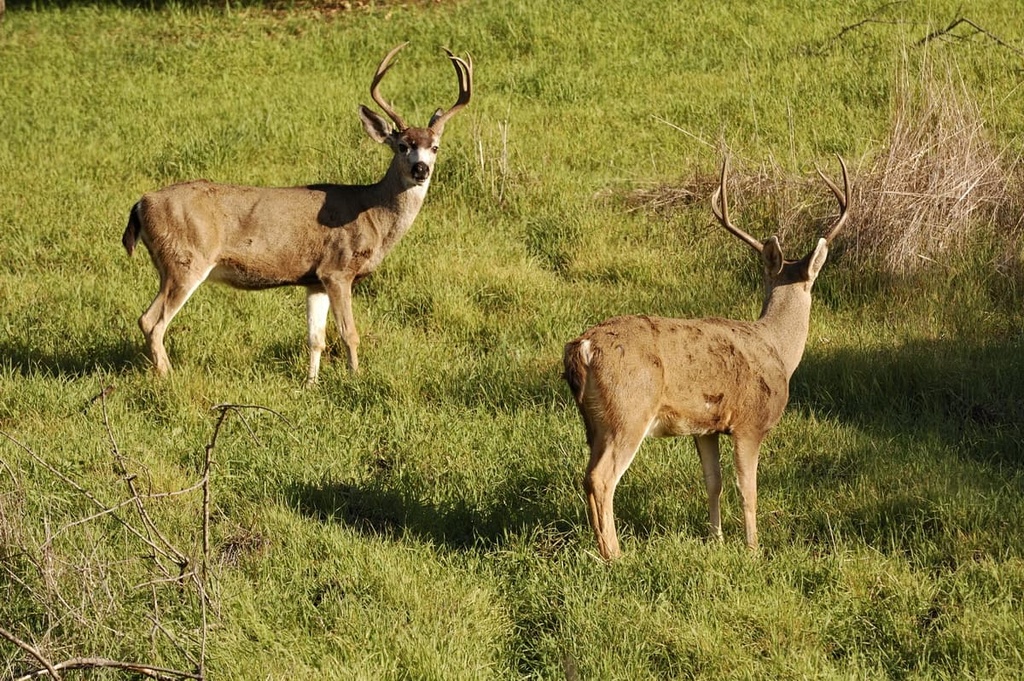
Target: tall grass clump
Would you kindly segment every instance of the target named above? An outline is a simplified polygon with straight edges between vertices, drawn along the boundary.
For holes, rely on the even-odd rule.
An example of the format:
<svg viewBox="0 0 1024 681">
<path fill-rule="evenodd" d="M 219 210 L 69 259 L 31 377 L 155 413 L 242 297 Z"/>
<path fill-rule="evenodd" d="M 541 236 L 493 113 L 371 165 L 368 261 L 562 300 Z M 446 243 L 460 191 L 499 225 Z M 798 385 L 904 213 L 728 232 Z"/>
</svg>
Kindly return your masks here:
<svg viewBox="0 0 1024 681">
<path fill-rule="evenodd" d="M 1021 212 L 1008 209 L 1021 198 L 1012 196 L 1013 174 L 1019 166 L 1019 160 L 993 142 L 976 98 L 969 91 L 955 65 L 924 58 L 915 77 L 905 60 L 897 72 L 894 83 L 889 135 L 882 148 L 868 160 L 856 183 L 857 208 L 848 238 L 849 250 L 856 260 L 895 275 L 911 275 L 926 264 L 977 243 L 994 229 L 996 250 L 1005 253 L 1020 238 Z"/>
<path fill-rule="evenodd" d="M 1008 146 L 1000 146 L 988 129 L 977 96 L 971 92 L 954 62 L 936 62 L 926 55 L 915 78 L 906 55 L 896 71 L 892 87 L 891 116 L 885 141 L 849 164 L 855 207 L 839 248 L 856 264 L 885 275 L 911 276 L 929 263 L 980 245 L 1000 272 L 1019 273 L 1022 266 L 1021 239 L 1024 234 L 1024 192 L 1021 157 Z M 810 173 L 796 174 L 773 155 L 760 162 L 739 157 L 722 142 L 720 156 L 732 156 L 728 184 L 749 223 L 766 225 L 784 241 L 812 238 L 819 226 L 829 220 L 834 205 L 829 194 L 820 191 L 820 181 Z M 628 209 L 664 215 L 702 201 L 708 201 L 720 178 L 700 171 L 680 182 L 637 188 L 626 197 Z M 821 166 L 826 175 L 835 170 Z"/>
</svg>

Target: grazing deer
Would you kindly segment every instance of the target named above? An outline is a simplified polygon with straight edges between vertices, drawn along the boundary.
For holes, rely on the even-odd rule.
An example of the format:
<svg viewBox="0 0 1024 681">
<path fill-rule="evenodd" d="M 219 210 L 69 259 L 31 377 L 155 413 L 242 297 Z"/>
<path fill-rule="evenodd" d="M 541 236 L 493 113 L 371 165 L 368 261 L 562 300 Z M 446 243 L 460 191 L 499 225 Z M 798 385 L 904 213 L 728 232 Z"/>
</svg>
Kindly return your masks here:
<svg viewBox="0 0 1024 681">
<path fill-rule="evenodd" d="M 176 184 L 145 195 L 131 210 L 122 242 L 130 257 L 138 240 L 145 244 L 161 280 L 158 294 L 139 320 L 157 373 L 165 376 L 172 368 L 162 341 L 168 325 L 198 286 L 208 278 L 242 289 L 255 290 L 281 286 L 304 286 L 307 291 L 308 340 L 310 353 L 308 383 L 316 383 L 325 342 L 328 311 L 332 308 L 340 336 L 347 347 L 349 368 L 354 374 L 358 369 L 357 349 L 359 342 L 352 311 L 352 284 L 372 272 L 411 226 L 424 202 L 446 122 L 470 102 L 472 86 L 472 60 L 464 61 L 445 49 L 457 73 L 459 92 L 456 103 L 446 111 L 436 110 L 426 128 L 410 127 L 381 95 L 378 88 L 394 57 L 407 43 L 394 47 L 380 63 L 370 87 L 371 97 L 396 126 L 365 106 L 359 107 L 363 128 L 374 141 L 387 144 L 394 154 L 384 178 L 372 185 L 317 185 L 283 188 L 259 188 L 198 181 Z"/>
<path fill-rule="evenodd" d="M 850 191 L 846 166 L 841 158 L 844 191 L 818 171 L 839 202 L 840 215 L 811 253 L 798 261 L 785 260 L 776 235 L 762 243 L 733 225 L 729 217 L 726 184 L 727 162 L 723 162 L 720 186 L 712 197 L 712 209 L 720 224 L 760 254 L 763 263 L 765 296 L 760 318 L 753 322 L 716 318 L 689 320 L 642 316 L 620 316 L 594 326 L 566 345 L 564 355 L 565 377 L 582 417 L 591 454 L 584 481 L 588 504 L 588 515 L 602 557 L 609 560 L 621 555 L 612 513 L 615 488 L 645 437 L 693 435 L 700 458 L 708 499 L 711 535 L 721 539 L 720 498 L 722 489 L 719 434 L 732 435 L 737 481 L 742 500 L 746 545 L 757 549 L 756 507 L 757 497 L 756 477 L 760 445 L 771 428 L 778 422 L 788 401 L 788 382 L 801 359 L 809 330 L 812 286 L 826 259 L 829 243 L 847 220 Z"/>
</svg>

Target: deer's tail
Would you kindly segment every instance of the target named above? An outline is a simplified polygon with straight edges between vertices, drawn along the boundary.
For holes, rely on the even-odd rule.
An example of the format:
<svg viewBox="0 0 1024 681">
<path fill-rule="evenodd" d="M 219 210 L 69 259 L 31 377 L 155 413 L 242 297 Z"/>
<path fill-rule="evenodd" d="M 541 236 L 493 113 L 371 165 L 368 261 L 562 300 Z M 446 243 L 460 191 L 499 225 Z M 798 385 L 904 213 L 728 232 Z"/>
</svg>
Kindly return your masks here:
<svg viewBox="0 0 1024 681">
<path fill-rule="evenodd" d="M 132 255 L 136 244 L 140 236 L 143 226 L 140 209 L 141 207 L 141 202 L 137 202 L 132 208 L 130 212 L 127 225 L 122 237 L 122 243 L 128 255 Z"/>
<path fill-rule="evenodd" d="M 590 340 L 578 338 L 565 345 L 563 357 L 564 372 L 563 377 L 569 386 L 577 405 L 582 405 L 588 370 L 591 359 Z"/>
</svg>

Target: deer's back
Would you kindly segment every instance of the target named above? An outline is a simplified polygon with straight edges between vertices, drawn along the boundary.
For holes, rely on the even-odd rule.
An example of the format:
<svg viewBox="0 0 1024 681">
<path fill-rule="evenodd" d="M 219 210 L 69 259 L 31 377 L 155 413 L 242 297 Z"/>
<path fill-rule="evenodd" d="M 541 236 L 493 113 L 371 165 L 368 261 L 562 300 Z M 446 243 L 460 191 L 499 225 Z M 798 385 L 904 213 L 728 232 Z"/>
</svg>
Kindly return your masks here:
<svg viewBox="0 0 1024 681">
<path fill-rule="evenodd" d="M 196 268 L 212 267 L 211 279 L 243 288 L 262 288 L 286 285 L 308 285 L 317 282 L 317 271 L 351 268 L 356 274 L 361 274 L 372 254 L 379 251 L 382 238 L 375 229 L 358 187 L 341 185 L 271 188 L 221 184 L 201 180 L 173 185 L 145 195 L 140 202 L 144 224 L 144 241 L 158 260 L 195 263 Z"/>
<path fill-rule="evenodd" d="M 656 435 L 676 435 L 733 431 L 737 429 L 767 430 L 778 421 L 788 400 L 788 378 L 779 355 L 760 335 L 756 323 L 715 318 L 694 320 L 641 316 L 625 316 L 611 319 L 586 331 L 580 339 L 588 341 L 590 357 L 586 391 L 589 400 L 597 400 L 608 413 L 634 414 L 652 423 L 650 433 Z"/>
<path fill-rule="evenodd" d="M 319 227 L 343 227 L 357 219 L 362 208 L 354 187 L 324 185 L 313 187 L 258 187 L 215 183 L 202 180 L 171 185 L 143 196 L 142 203 L 147 226 L 150 230 L 171 229 L 188 234 L 195 232 L 218 235 L 229 240 L 260 234 L 278 233 L 292 237 Z"/>
</svg>

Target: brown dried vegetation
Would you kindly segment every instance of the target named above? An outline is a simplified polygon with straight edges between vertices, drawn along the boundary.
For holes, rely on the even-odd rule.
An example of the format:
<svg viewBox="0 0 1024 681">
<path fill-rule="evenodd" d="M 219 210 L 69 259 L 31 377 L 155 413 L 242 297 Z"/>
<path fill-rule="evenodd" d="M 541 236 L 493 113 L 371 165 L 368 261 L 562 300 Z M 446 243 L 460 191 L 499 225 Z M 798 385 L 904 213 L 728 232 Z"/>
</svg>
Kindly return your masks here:
<svg viewBox="0 0 1024 681">
<path fill-rule="evenodd" d="M 851 169 L 854 207 L 841 250 L 856 263 L 892 275 L 911 275 L 935 260 L 957 254 L 971 246 L 988 242 L 994 268 L 1019 275 L 1024 269 L 1024 177 L 1020 155 L 996 145 L 986 128 L 981 108 L 954 67 L 926 62 L 915 77 L 905 65 L 895 78 L 890 126 L 887 139 Z M 828 218 L 829 205 L 807 206 L 808 199 L 816 196 L 812 174 L 794 177 L 773 160 L 753 167 L 738 161 L 732 178 L 736 194 L 776 228 L 781 238 L 807 238 Z M 662 213 L 707 200 L 715 186 L 712 174 L 702 174 L 679 184 L 634 189 L 626 198 L 629 209 Z"/>
</svg>

